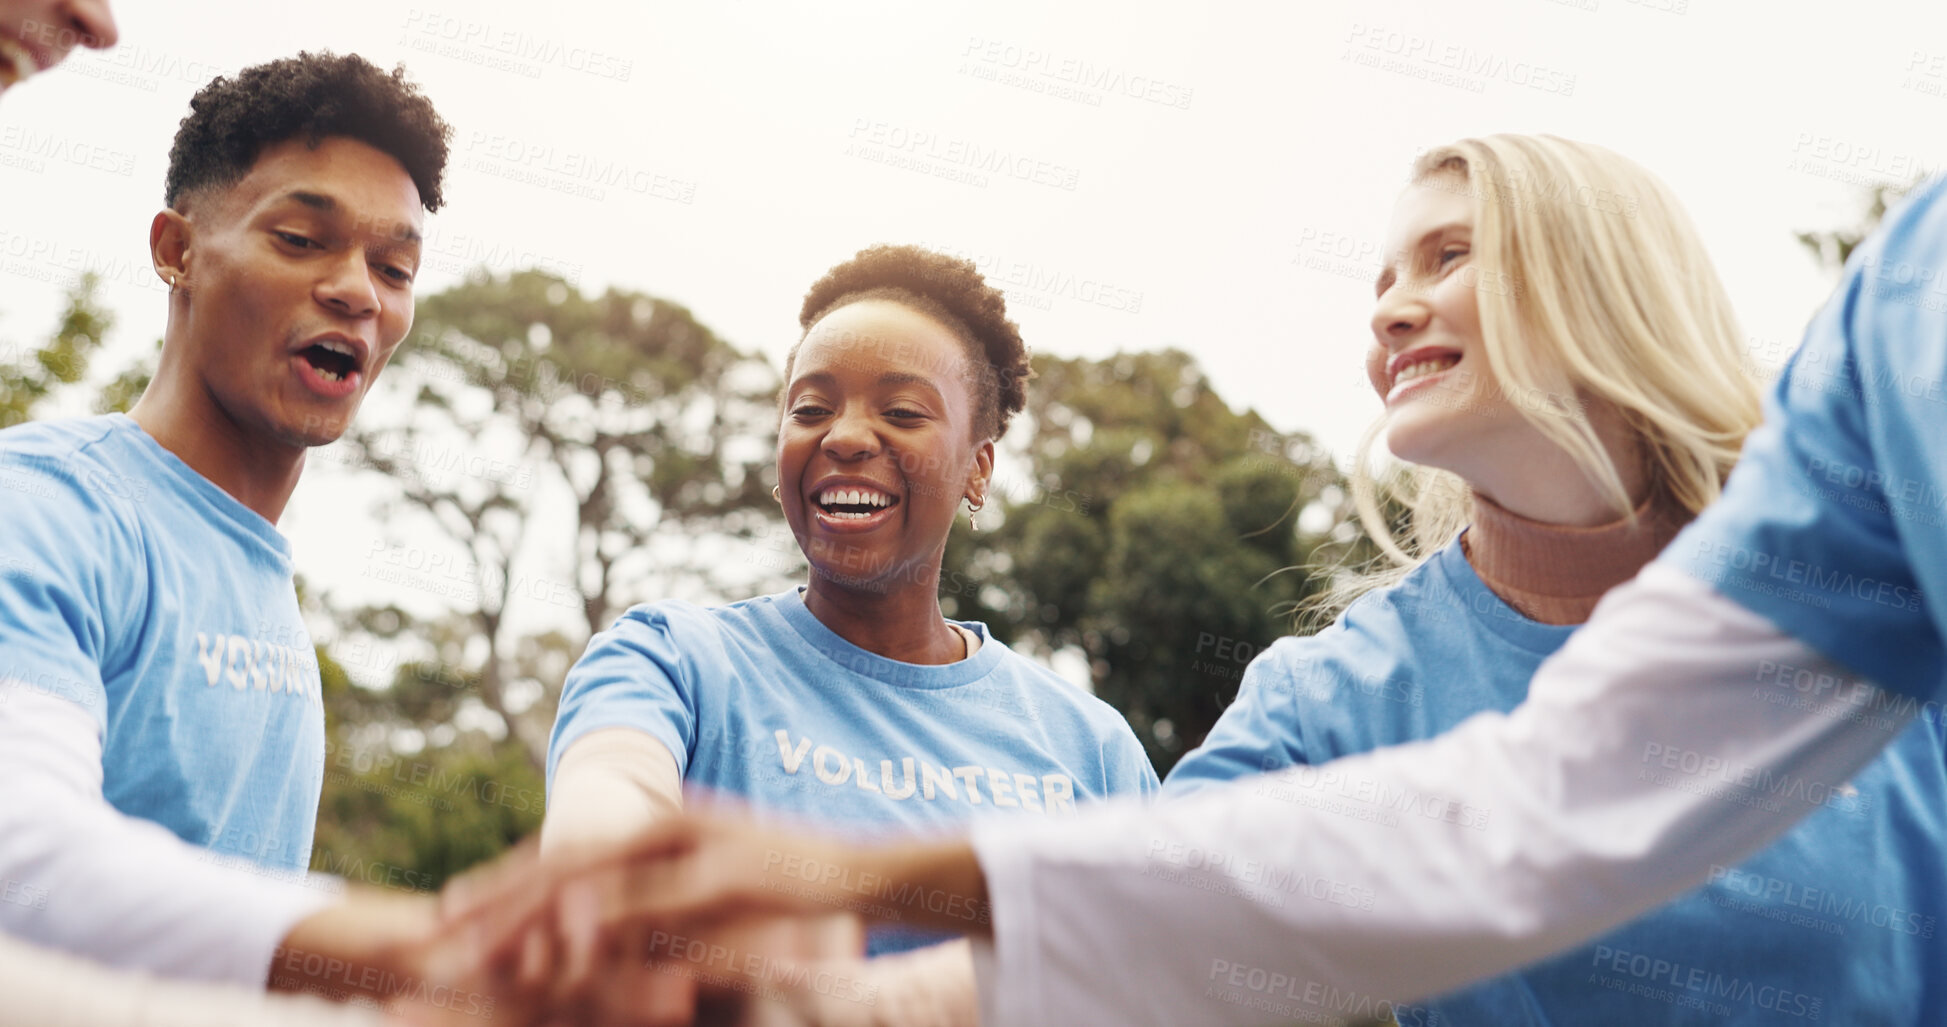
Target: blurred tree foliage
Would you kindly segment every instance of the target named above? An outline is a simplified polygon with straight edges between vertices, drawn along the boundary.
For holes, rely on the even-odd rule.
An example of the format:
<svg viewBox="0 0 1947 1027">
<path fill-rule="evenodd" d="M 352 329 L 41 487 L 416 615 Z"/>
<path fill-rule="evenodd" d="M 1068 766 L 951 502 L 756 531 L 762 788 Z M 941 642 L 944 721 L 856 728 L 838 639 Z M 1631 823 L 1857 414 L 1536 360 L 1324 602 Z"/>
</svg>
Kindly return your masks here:
<svg viewBox="0 0 1947 1027">
<path fill-rule="evenodd" d="M 113 315 L 98 301 L 99 279 L 93 272 L 83 274 L 69 292 L 61 320 L 47 343 L 28 353 L 0 344 L 0 429 L 32 419 L 39 407 L 63 387 L 81 382 L 113 323 Z"/>
<path fill-rule="evenodd" d="M 1837 270 L 1843 267 L 1856 247 L 1876 229 L 1890 208 L 1920 184 L 1920 179 L 1903 184 L 1883 183 L 1869 187 L 1864 194 L 1865 210 L 1857 224 L 1845 228 L 1796 232 L 1795 237 L 1821 266 Z"/>
<path fill-rule="evenodd" d="M 154 374 L 163 339 L 158 338 L 150 355 L 131 364 L 103 386 L 93 406 L 96 414 L 126 412 L 130 410 L 148 386 Z"/>
<path fill-rule="evenodd" d="M 1028 482 L 995 481 L 1006 521 L 977 547 L 962 534 L 952 541 L 943 590 L 950 614 L 987 619 L 1004 640 L 1031 640 L 1041 650 L 1077 649 L 1088 658 L 1096 693 L 1125 713 L 1162 773 L 1203 737 L 1229 703 L 1250 657 L 1293 628 L 1293 611 L 1319 588 L 1306 566 L 1338 564 L 1355 542 L 1347 493 L 1328 453 L 1305 435 L 1280 435 L 1254 412 L 1235 413 L 1214 392 L 1191 356 L 1168 349 L 1093 360 L 1039 357 L 1027 417 L 1018 425 L 1030 470 Z"/>
<path fill-rule="evenodd" d="M 60 320 L 48 341 L 30 352 L 0 341 L 0 428 L 22 423 L 44 413 L 43 405 L 68 388 L 81 384 L 114 324 L 114 316 L 99 300 L 100 279 L 92 271 L 82 274 L 70 289 Z M 154 372 L 154 356 L 133 363 L 102 387 L 94 405 L 95 413 L 126 412 L 140 396 Z"/>
<path fill-rule="evenodd" d="M 466 625 L 458 620 L 441 633 L 438 659 L 399 665 L 387 690 L 370 690 L 354 684 L 343 666 L 321 647 L 319 654 L 327 728 L 325 781 L 310 868 L 374 885 L 409 890 L 437 890 L 453 875 L 490 858 L 538 829 L 545 811 L 545 785 L 520 742 L 478 728 L 460 729 L 454 722 L 463 700 L 478 680 L 453 671 L 447 661 L 458 656 L 450 648 Z M 418 744 L 400 745 L 402 737 Z"/>
<path fill-rule="evenodd" d="M 550 273 L 526 271 L 498 277 L 482 273 L 418 303 L 416 328 L 377 387 L 412 397 L 409 408 L 389 421 L 367 412 L 344 441 L 353 462 L 386 474 L 398 492 L 385 513 L 415 512 L 466 553 L 466 565 L 444 582 L 478 647 L 454 656 L 481 702 L 505 723 L 534 768 L 542 767 L 560 676 L 523 676 L 516 651 L 531 643 L 506 628 L 509 601 L 523 598 L 570 608 L 587 635 L 603 629 L 632 601 L 669 594 L 669 583 L 685 575 L 716 592 L 719 568 L 692 542 L 702 535 L 750 536 L 776 518 L 767 482 L 776 380 L 767 363 L 722 341 L 681 306 L 642 293 L 614 290 L 590 298 Z M 572 560 L 572 569 L 557 576 L 516 568 L 517 559 L 546 558 L 525 548 L 546 532 L 562 524 L 558 550 Z M 566 521 L 542 510 L 547 495 L 560 495 L 573 511 Z"/>
</svg>

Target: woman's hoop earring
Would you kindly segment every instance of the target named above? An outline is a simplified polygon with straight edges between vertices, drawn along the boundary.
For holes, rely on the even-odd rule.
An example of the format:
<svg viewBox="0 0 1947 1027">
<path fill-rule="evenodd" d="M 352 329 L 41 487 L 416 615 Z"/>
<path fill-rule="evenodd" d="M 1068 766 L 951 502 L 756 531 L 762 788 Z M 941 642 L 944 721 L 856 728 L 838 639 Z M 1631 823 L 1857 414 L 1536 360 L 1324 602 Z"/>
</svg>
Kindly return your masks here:
<svg viewBox="0 0 1947 1027">
<path fill-rule="evenodd" d="M 775 485 L 771 491 L 774 501 L 775 501 L 781 504 L 781 486 Z"/>
<path fill-rule="evenodd" d="M 969 512 L 969 527 L 971 531 L 979 531 L 976 516 L 979 511 L 984 508 L 984 500 L 979 503 L 975 503 L 972 499 L 967 499 L 967 504 Z"/>
</svg>

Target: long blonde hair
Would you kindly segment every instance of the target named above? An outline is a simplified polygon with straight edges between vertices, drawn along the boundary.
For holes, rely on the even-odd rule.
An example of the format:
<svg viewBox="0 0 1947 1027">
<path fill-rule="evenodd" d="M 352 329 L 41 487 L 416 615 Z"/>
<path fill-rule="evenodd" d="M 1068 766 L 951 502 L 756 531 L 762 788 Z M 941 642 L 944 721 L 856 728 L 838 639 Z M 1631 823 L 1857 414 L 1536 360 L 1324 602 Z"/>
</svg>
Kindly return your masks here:
<svg viewBox="0 0 1947 1027">
<path fill-rule="evenodd" d="M 1761 420 L 1757 386 L 1746 371 L 1744 341 L 1729 300 L 1692 223 L 1668 188 L 1646 169 L 1605 148 L 1552 136 L 1504 134 L 1463 140 L 1429 151 L 1415 162 L 1412 182 L 1425 187 L 1463 189 L 1474 200 L 1471 256 L 1485 357 L 1506 399 L 1536 428 L 1570 455 L 1623 518 L 1634 512 L 1621 475 L 1595 433 L 1584 402 L 1612 409 L 1638 440 L 1653 499 L 1695 514 L 1717 497 L 1747 435 Z M 1457 536 L 1473 517 L 1472 491 L 1455 474 L 1415 465 L 1397 469 L 1382 486 L 1370 472 L 1371 448 L 1384 426 L 1383 416 L 1364 435 L 1351 476 L 1353 499 L 1362 524 L 1383 553 L 1379 560 L 1328 588 L 1325 605 L 1334 611 L 1365 591 L 1394 582 Z M 1397 534 L 1381 509 L 1384 497 L 1404 508 L 1404 531 Z"/>
</svg>

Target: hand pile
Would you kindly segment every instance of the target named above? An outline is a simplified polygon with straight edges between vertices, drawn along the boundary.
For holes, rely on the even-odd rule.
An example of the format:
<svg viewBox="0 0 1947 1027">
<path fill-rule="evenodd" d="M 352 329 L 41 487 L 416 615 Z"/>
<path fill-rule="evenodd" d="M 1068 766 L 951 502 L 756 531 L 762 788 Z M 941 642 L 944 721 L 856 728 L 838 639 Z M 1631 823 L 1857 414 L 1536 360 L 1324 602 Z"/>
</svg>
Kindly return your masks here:
<svg viewBox="0 0 1947 1027">
<path fill-rule="evenodd" d="M 438 899 L 437 923 L 387 954 L 386 962 L 437 986 L 393 989 L 397 1022 L 425 1027 L 465 1024 L 583 1024 L 646 1027 L 674 1024 L 870 1024 L 876 989 L 863 954 L 863 923 L 857 914 L 925 926 L 972 927 L 985 897 L 965 896 L 944 920 L 936 912 L 950 903 L 913 901 L 921 892 L 906 883 L 911 850 L 864 847 L 776 830 L 736 816 L 692 813 L 667 820 L 625 843 L 543 856 L 530 840 L 496 862 L 452 881 Z"/>
</svg>

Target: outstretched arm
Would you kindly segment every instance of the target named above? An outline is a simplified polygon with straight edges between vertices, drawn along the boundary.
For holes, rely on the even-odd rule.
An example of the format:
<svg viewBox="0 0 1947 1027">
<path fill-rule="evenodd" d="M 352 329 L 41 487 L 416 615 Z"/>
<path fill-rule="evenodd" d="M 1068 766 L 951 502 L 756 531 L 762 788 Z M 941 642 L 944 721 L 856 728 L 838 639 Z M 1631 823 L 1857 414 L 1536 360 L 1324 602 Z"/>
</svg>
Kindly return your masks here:
<svg viewBox="0 0 1947 1027">
<path fill-rule="evenodd" d="M 0 779 L 8 782 L 0 799 L 0 887 L 9 901 L 0 902 L 0 931 L 110 965 L 166 975 L 263 987 L 279 941 L 300 921 L 340 901 L 341 885 L 334 879 L 269 871 L 190 845 L 159 825 L 122 814 L 103 798 L 100 730 L 85 708 L 23 681 L 0 679 Z"/>
<path fill-rule="evenodd" d="M 268 995 L 258 988 L 159 979 L 139 972 L 113 970 L 83 959 L 41 948 L 0 935 L 0 990 L 7 998 L 0 1025 L 76 1024 L 91 1027 L 173 1027 L 192 1023 L 201 1027 L 379 1027 L 386 1022 L 374 1009 L 333 1004 L 309 998 Z"/>
<path fill-rule="evenodd" d="M 648 733 L 628 728 L 603 728 L 582 736 L 569 745 L 557 764 L 547 814 L 541 830 L 542 851 L 555 852 L 566 846 L 609 843 L 630 837 L 659 820 L 682 812 L 681 776 L 674 758 L 664 743 Z"/>
<path fill-rule="evenodd" d="M 1606 599 L 1595 618 L 1537 673 L 1527 702 L 1509 714 L 1478 715 L 1440 738 L 1232 783 L 1162 807 L 1110 807 L 1061 827 L 1023 830 L 996 822 L 976 828 L 975 847 L 992 901 L 994 945 L 981 977 L 983 1006 L 990 1022 L 1258 1022 L 1266 1013 L 1378 1015 L 1580 943 L 1702 882 L 1710 865 L 1736 863 L 1813 810 L 1903 728 L 1918 704 L 1889 702 L 1887 717 L 1848 717 L 1796 708 L 1795 670 L 1846 678 L 1847 674 L 1757 616 L 1677 571 L 1654 565 Z"/>
</svg>

